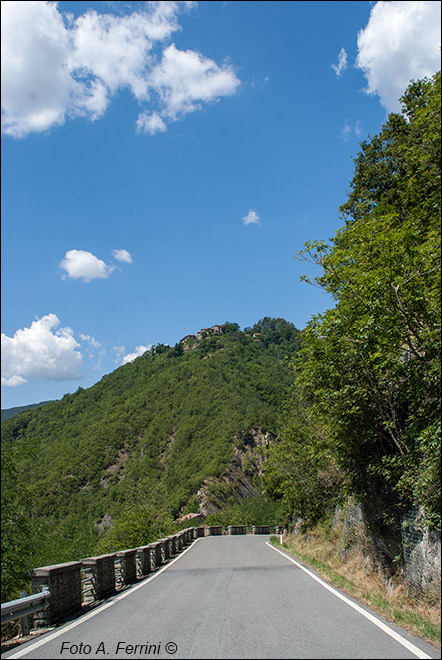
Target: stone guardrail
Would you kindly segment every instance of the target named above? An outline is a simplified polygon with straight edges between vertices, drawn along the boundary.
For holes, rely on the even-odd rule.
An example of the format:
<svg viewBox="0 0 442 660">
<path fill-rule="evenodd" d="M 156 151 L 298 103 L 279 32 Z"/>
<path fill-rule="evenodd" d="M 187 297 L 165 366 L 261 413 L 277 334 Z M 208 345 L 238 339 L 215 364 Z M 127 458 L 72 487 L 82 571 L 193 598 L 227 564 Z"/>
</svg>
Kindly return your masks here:
<svg viewBox="0 0 442 660">
<path fill-rule="evenodd" d="M 34 568 L 29 573 L 33 595 L 27 598 L 37 600 L 34 595 L 40 595 L 41 607 L 33 610 L 33 626 L 38 628 L 51 626 L 69 616 L 74 616 L 136 582 L 143 579 L 179 554 L 196 539 L 206 536 L 235 535 L 245 534 L 249 531 L 253 534 L 270 534 L 272 529 L 278 534 L 282 533 L 282 527 L 232 525 L 226 528 L 217 525 L 194 527 L 182 530 L 170 536 L 144 546 L 56 565 Z M 16 601 L 2 604 L 2 612 L 11 608 Z M 31 612 L 22 612 L 13 618 L 21 617 Z"/>
</svg>

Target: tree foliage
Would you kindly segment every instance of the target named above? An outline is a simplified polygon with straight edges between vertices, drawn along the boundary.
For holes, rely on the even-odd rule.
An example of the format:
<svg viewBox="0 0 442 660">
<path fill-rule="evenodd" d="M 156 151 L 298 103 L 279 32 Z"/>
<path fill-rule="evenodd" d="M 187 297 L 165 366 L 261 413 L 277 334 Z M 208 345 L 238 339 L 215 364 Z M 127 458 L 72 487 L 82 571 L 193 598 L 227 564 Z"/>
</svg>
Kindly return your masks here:
<svg viewBox="0 0 442 660">
<path fill-rule="evenodd" d="M 2 479 L 1 500 L 2 514 L 1 537 L 1 564 L 2 576 L 1 597 L 3 602 L 19 596 L 20 589 L 24 586 L 26 579 L 27 561 L 32 549 L 32 542 L 34 527 L 29 517 L 30 500 L 26 485 L 18 479 L 18 470 L 17 465 L 21 458 L 19 454 L 20 450 L 16 445 L 6 449 L 2 442 Z"/>
<path fill-rule="evenodd" d="M 281 502 L 281 511 L 285 524 L 289 527 L 294 518 L 302 520 L 304 528 L 314 525 L 324 516 L 331 512 L 342 499 L 344 490 L 344 480 L 342 472 L 338 467 L 332 445 L 324 434 L 325 430 L 322 424 L 315 419 L 307 402 L 303 401 L 298 387 L 294 386 L 288 399 L 283 408 L 283 421 L 279 441 L 268 448 L 266 461 L 264 465 L 264 484 L 269 495 Z"/>
<path fill-rule="evenodd" d="M 319 421 L 339 467 L 344 470 L 351 489 L 365 504 L 366 510 L 377 523 L 397 524 L 401 509 L 411 504 L 424 505 L 429 526 L 440 526 L 440 423 L 440 217 L 440 72 L 431 79 L 412 83 L 402 98 L 403 113 L 390 115 L 380 133 L 362 144 L 355 162 L 355 171 L 348 200 L 340 209 L 345 223 L 329 244 L 322 242 L 309 243 L 299 256 L 322 266 L 323 274 L 312 282 L 333 296 L 337 305 L 324 314 L 313 317 L 302 334 L 303 346 L 297 366 L 297 381 L 315 419 Z"/>
</svg>

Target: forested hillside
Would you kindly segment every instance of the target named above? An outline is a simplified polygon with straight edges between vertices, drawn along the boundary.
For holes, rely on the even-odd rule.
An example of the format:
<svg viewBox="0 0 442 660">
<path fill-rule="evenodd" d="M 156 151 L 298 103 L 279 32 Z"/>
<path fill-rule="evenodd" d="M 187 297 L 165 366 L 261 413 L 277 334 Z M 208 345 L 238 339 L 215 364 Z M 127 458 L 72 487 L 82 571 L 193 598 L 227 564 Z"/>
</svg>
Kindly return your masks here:
<svg viewBox="0 0 442 660">
<path fill-rule="evenodd" d="M 361 504 L 365 519 L 387 560 L 395 563 L 402 557 L 401 528 L 402 514 L 413 506 L 422 510 L 427 528 L 440 531 L 440 256 L 440 72 L 431 79 L 411 83 L 402 99 L 403 113 L 390 115 L 381 132 L 361 144 L 348 200 L 341 208 L 343 224 L 331 242 L 310 242 L 299 256 L 319 266 L 322 272 L 313 283 L 332 295 L 337 304 L 326 313 L 313 317 L 302 333 L 303 348 L 293 366 L 298 382 L 287 404 L 283 441 L 270 449 L 270 460 L 265 464 L 268 490 L 283 500 L 288 520 L 294 514 L 311 526 L 332 512 L 336 504 L 351 496 Z"/>
<path fill-rule="evenodd" d="M 3 487 L 2 491 L 3 601 L 12 595 L 31 566 L 77 559 L 96 552 L 115 550 L 148 542 L 166 533 L 180 513 L 199 512 L 202 494 L 206 502 L 212 500 L 211 512 L 228 507 L 238 512 L 242 491 L 249 501 L 245 508 L 258 524 L 275 515 L 274 506 L 263 496 L 258 469 L 253 468 L 255 452 L 251 436 L 274 438 L 280 430 L 279 410 L 294 379 L 287 360 L 294 357 L 299 347 L 299 332 L 284 320 L 266 318 L 242 332 L 237 324 L 225 323 L 216 335 L 209 330 L 180 342 L 174 347 L 158 345 L 134 361 L 117 369 L 91 388 L 66 395 L 61 400 L 17 415 L 2 424 Z M 227 480 L 216 481 L 227 470 L 242 449 L 240 468 L 230 473 L 242 484 L 242 490 Z"/>
</svg>

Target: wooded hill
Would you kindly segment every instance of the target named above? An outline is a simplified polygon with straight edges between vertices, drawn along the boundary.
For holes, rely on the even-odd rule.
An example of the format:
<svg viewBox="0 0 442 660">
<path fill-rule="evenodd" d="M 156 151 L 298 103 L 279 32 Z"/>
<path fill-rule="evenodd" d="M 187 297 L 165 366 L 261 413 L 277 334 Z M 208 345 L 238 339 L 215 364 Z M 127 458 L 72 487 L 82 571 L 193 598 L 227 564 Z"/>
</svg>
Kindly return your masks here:
<svg viewBox="0 0 442 660">
<path fill-rule="evenodd" d="M 259 470 L 251 465 L 258 454 L 249 442 L 251 432 L 275 438 L 279 429 L 279 410 L 293 380 L 287 358 L 293 358 L 299 349 L 299 333 L 293 325 L 281 319 L 265 319 L 243 332 L 236 323 L 225 323 L 218 335 L 205 330 L 196 340 L 191 337 L 173 347 L 158 345 L 134 361 L 117 369 L 90 388 L 65 395 L 62 400 L 18 414 L 2 424 L 3 494 L 3 564 L 6 580 L 2 601 L 11 595 L 7 591 L 19 586 L 20 577 L 32 566 L 78 559 L 99 552 L 131 547 L 154 540 L 169 530 L 173 520 L 183 513 L 198 512 L 203 489 L 204 500 L 212 500 L 212 512 L 227 507 L 237 516 L 241 498 L 228 479 L 216 480 L 231 467 L 239 448 L 246 446 L 242 468 L 249 483 L 243 494 L 250 496 L 243 513 L 253 523 L 274 522 L 275 508 L 261 493 Z"/>
</svg>

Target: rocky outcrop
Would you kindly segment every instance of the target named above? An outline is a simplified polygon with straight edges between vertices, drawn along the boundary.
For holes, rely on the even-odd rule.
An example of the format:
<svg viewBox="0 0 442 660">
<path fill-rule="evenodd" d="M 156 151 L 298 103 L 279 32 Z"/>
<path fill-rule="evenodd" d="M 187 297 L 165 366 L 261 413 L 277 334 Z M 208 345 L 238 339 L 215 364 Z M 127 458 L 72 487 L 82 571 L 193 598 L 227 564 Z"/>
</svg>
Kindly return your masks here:
<svg viewBox="0 0 442 660">
<path fill-rule="evenodd" d="M 436 591 L 440 586 L 441 576 L 441 541 L 440 534 L 427 528 L 424 523 L 424 512 L 422 508 L 415 507 L 402 516 L 402 539 L 404 566 L 404 579 L 414 588 L 424 592 Z"/>
<path fill-rule="evenodd" d="M 203 516 L 208 516 L 221 510 L 226 504 L 235 502 L 240 503 L 245 499 L 260 493 L 259 483 L 262 476 L 262 467 L 265 459 L 262 450 L 275 441 L 275 435 L 258 427 L 252 429 L 241 438 L 236 438 L 237 444 L 231 463 L 221 476 L 208 478 L 203 483 L 197 494 L 197 499 L 199 503 L 199 513 Z"/>
<path fill-rule="evenodd" d="M 414 507 L 402 514 L 400 529 L 395 539 L 395 545 L 398 549 L 396 557 L 391 557 L 392 543 L 391 530 L 385 536 L 382 529 L 375 529 L 367 523 L 367 517 L 363 506 L 349 498 L 344 508 L 337 507 L 332 527 L 341 526 L 342 530 L 339 552 L 341 560 L 345 560 L 347 553 L 357 546 L 365 558 L 364 563 L 365 567 L 379 568 L 387 581 L 400 567 L 403 581 L 417 591 L 428 593 L 440 589 L 441 573 L 441 542 L 440 533 L 429 530 L 425 523 L 424 510 L 420 507 Z"/>
</svg>

